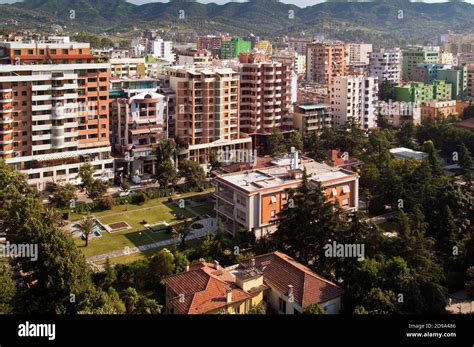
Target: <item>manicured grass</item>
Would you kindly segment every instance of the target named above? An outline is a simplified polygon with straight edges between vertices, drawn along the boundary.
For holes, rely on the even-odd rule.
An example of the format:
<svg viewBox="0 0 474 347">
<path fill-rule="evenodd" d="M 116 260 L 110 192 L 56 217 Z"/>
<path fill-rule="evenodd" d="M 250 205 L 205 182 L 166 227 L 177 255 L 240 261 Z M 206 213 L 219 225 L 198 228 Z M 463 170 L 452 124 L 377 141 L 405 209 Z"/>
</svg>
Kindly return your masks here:
<svg viewBox="0 0 474 347">
<path fill-rule="evenodd" d="M 207 215 L 214 216 L 215 214 L 215 210 L 214 212 L 215 205 L 210 203 L 206 203 L 206 204 L 196 206 L 191 208 L 194 212 L 202 216 Z"/>
<path fill-rule="evenodd" d="M 187 209 L 181 209 L 176 203 L 169 203 L 167 198 L 147 201 L 144 205 L 127 205 L 115 206 L 112 210 L 95 213 L 92 214 L 104 225 L 122 222 L 128 223 L 133 229 L 113 233 L 103 232 L 101 238 L 90 240 L 88 248 L 84 248 L 84 241 L 80 239 L 75 239 L 76 245 L 82 250 L 86 257 L 104 254 L 125 249 L 127 247 L 131 248 L 157 242 L 173 238 L 164 231 L 155 233 L 145 228 L 144 224 L 152 225 L 166 223 L 171 225 L 183 222 L 176 219 L 175 215 L 184 216 L 188 222 L 195 216 Z M 174 199 L 186 198 L 188 197 L 209 194 L 209 192 L 202 193 L 191 193 L 180 196 L 174 197 Z M 139 255 L 129 255 L 132 258 Z M 80 215 L 78 219 L 84 218 Z"/>
</svg>

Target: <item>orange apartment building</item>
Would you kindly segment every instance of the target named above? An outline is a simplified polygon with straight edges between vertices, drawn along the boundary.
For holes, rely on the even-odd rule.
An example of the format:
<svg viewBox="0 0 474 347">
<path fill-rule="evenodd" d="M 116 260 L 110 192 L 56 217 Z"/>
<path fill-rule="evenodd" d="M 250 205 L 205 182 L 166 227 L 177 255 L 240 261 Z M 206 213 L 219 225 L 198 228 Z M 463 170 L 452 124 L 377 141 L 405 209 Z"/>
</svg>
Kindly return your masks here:
<svg viewBox="0 0 474 347">
<path fill-rule="evenodd" d="M 222 175 L 216 178 L 216 208 L 218 219 L 222 221 L 227 232 L 233 235 L 242 230 L 255 232 L 257 239 L 276 231 L 280 213 L 288 202 L 289 197 L 288 190 L 297 188 L 302 183 L 303 173 L 305 169 L 311 182 L 321 184 L 330 202 L 338 203 L 341 208 L 350 211 L 358 210 L 359 192 L 359 176 L 354 172 L 340 168 L 336 168 L 305 158 L 300 159 L 296 155 L 274 159 L 269 167 L 242 172 Z"/>
<path fill-rule="evenodd" d="M 90 45 L 86 43 L 70 42 L 69 37 L 49 37 L 45 40 L 18 42 L 0 42 L 0 64 L 12 64 L 19 65 L 43 63 L 52 64 L 64 64 L 75 63 L 77 64 L 92 63 L 96 61 L 96 57 L 91 52 Z"/>
<path fill-rule="evenodd" d="M 306 61 L 307 81 L 324 85 L 330 85 L 333 81 L 333 77 L 344 76 L 347 74 L 346 65 L 346 52 L 344 44 L 313 43 L 307 45 L 307 57 Z"/>
<path fill-rule="evenodd" d="M 96 169 L 96 176 L 108 179 L 113 177 L 114 161 L 111 155 L 109 136 L 109 64 L 93 63 L 78 63 L 74 54 L 67 64 L 48 64 L 0 65 L 0 158 L 28 175 L 30 184 L 43 191 L 49 182 L 59 183 L 66 182 L 81 184 L 78 176 L 79 168 L 86 162 L 91 162 Z M 49 49 L 59 49 L 62 45 L 50 44 Z M 36 44 L 29 44 L 24 49 L 34 48 Z M 4 47 L 7 43 L 0 43 Z"/>
<path fill-rule="evenodd" d="M 245 133 L 258 137 L 258 135 L 268 135 L 273 133 L 275 129 L 282 130 L 285 126 L 284 121 L 291 111 L 291 88 L 292 74 L 291 65 L 266 59 L 260 55 L 248 54 L 242 54 L 239 58 L 241 63 L 239 68 L 241 80 L 240 130 Z"/>
<path fill-rule="evenodd" d="M 238 73 L 229 68 L 203 68 L 178 66 L 168 68 L 170 88 L 176 93 L 175 102 L 176 119 L 175 124 L 175 136 L 181 141 L 188 145 L 188 158 L 202 164 L 207 164 L 211 150 L 217 151 L 227 149 L 232 151 L 250 149 L 252 145 L 252 139 L 244 134 L 241 134 L 239 127 L 240 121 L 240 81 Z"/>
</svg>

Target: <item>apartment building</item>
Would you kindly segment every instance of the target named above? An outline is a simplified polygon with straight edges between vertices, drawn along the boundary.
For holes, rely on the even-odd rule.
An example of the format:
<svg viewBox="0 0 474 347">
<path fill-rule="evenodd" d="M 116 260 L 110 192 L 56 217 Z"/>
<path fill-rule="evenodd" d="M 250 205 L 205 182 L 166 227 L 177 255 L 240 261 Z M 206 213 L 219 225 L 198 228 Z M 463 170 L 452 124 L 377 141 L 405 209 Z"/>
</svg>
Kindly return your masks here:
<svg viewBox="0 0 474 347">
<path fill-rule="evenodd" d="M 280 314 L 301 314 L 307 306 L 317 304 L 329 314 L 339 314 L 341 307 L 341 300 L 344 290 L 337 285 L 327 280 L 283 253 L 275 252 L 256 257 L 238 264 L 224 268 L 217 262 L 211 263 L 204 262 L 192 264 L 183 272 L 165 278 L 166 292 L 166 314 L 248 314 L 253 307 L 263 304 L 267 312 L 274 312 Z"/>
<path fill-rule="evenodd" d="M 371 52 L 369 60 L 369 73 L 371 77 L 377 78 L 380 84 L 386 81 L 391 82 L 394 86 L 400 84 L 402 75 L 402 53 L 399 49 L 387 50 L 382 49 L 378 52 Z"/>
<path fill-rule="evenodd" d="M 294 128 L 300 131 L 304 136 L 310 132 L 316 131 L 318 132 L 322 130 L 323 128 L 332 126 L 332 119 L 333 115 L 330 105 L 322 104 L 305 104 L 296 106 L 293 117 L 294 123 Z"/>
<path fill-rule="evenodd" d="M 155 39 L 147 42 L 147 53 L 151 54 L 156 58 L 163 59 L 169 62 L 170 64 L 174 62 L 176 58 L 173 52 L 173 45 L 172 41 L 166 41 L 160 38 Z"/>
<path fill-rule="evenodd" d="M 362 129 L 372 129 L 377 127 L 376 107 L 376 103 L 378 99 L 378 79 L 371 77 L 354 77 L 335 77 L 331 86 L 330 93 L 330 99 L 333 115 L 333 123 L 334 127 L 342 127 L 351 121 L 356 121 Z"/>
<path fill-rule="evenodd" d="M 448 70 L 452 69 L 452 65 L 434 64 L 418 64 L 414 70 L 412 76 L 413 74 L 413 81 L 425 83 L 429 84 L 434 82 L 435 80 L 439 80 L 438 76 L 440 72 L 444 70 Z"/>
<path fill-rule="evenodd" d="M 199 50 L 195 49 L 186 49 L 188 50 L 181 51 L 178 55 L 178 65 L 183 65 L 201 67 L 211 67 L 213 64 L 213 58 L 211 52 L 207 50 L 203 49 Z"/>
<path fill-rule="evenodd" d="M 305 55 L 306 57 L 307 51 L 307 46 L 313 42 L 313 40 L 309 38 L 299 38 L 297 39 L 290 39 L 287 44 L 289 50 L 297 53 L 301 55 Z"/>
<path fill-rule="evenodd" d="M 170 87 L 176 94 L 175 105 L 176 111 L 175 136 L 189 145 L 189 158 L 202 164 L 208 164 L 210 151 L 228 148 L 229 150 L 250 149 L 252 145 L 252 139 L 240 133 L 240 81 L 239 74 L 230 68 L 203 68 L 180 66 L 168 67 L 169 83 Z"/>
<path fill-rule="evenodd" d="M 244 230 L 255 233 L 256 238 L 260 238 L 276 231 L 280 213 L 288 202 L 289 198 L 288 190 L 296 188 L 301 185 L 304 171 L 306 171 L 310 181 L 321 185 L 329 201 L 333 202 L 346 210 L 353 211 L 358 209 L 359 176 L 355 173 L 344 169 L 334 168 L 307 158 L 300 159 L 296 153 L 295 155 L 289 156 L 274 159 L 269 167 L 219 176 L 215 179 L 216 191 L 216 209 L 218 218 L 223 224 L 226 231 L 233 235 Z"/>
<path fill-rule="evenodd" d="M 273 53 L 272 59 L 279 62 L 290 65 L 295 73 L 299 76 L 305 75 L 306 69 L 306 55 L 302 55 L 294 51 L 287 50 L 277 51 L 274 55 Z"/>
<path fill-rule="evenodd" d="M 34 41 L 0 42 L 0 64 L 12 64 L 19 65 L 36 64 L 40 62 L 44 64 L 68 64 L 73 63 L 77 64 L 92 63 L 96 61 L 96 57 L 91 52 L 90 45 L 86 43 L 71 42 L 69 37 L 50 37 L 46 39 Z"/>
<path fill-rule="evenodd" d="M 438 118 L 438 117 L 447 118 L 450 116 L 458 116 L 457 106 L 457 102 L 454 100 L 446 101 L 430 100 L 425 102 L 421 106 L 421 117 L 422 121 L 429 119 L 427 118 L 434 120 Z"/>
<path fill-rule="evenodd" d="M 116 59 L 110 59 L 111 69 L 111 76 L 119 78 L 134 77 L 145 77 L 147 72 L 146 69 L 146 63 L 145 58 L 118 58 Z"/>
<path fill-rule="evenodd" d="M 466 66 L 453 66 L 452 68 L 448 69 L 439 70 L 437 74 L 437 79 L 444 81 L 449 84 L 451 84 L 452 92 L 451 99 L 456 100 L 464 100 L 467 96 L 468 71 Z"/>
<path fill-rule="evenodd" d="M 290 65 L 273 61 L 259 59 L 258 56 L 251 54 L 240 55 L 240 65 L 239 69 L 240 75 L 241 98 L 240 109 L 240 130 L 244 133 L 254 135 L 267 135 L 272 134 L 274 130 L 281 130 L 285 127 L 283 123 L 285 116 L 291 112 L 291 69 Z"/>
<path fill-rule="evenodd" d="M 220 35 L 218 36 L 214 35 L 209 35 L 205 36 L 202 36 L 198 38 L 196 46 L 198 50 L 207 50 L 211 52 L 214 57 L 220 56 L 221 52 L 222 43 L 228 41 L 232 38 L 231 37 L 227 35 Z"/>
<path fill-rule="evenodd" d="M 157 80 L 144 78 L 145 79 L 134 79 L 112 80 L 112 86 L 110 104 L 110 117 L 111 141 L 116 157 L 116 163 L 117 171 L 130 175 L 154 175 L 156 158 L 154 151 L 155 147 L 162 139 L 167 138 L 167 102 L 165 96 L 157 93 Z"/>
<path fill-rule="evenodd" d="M 346 64 L 347 66 L 352 65 L 368 65 L 370 61 L 370 55 L 373 50 L 372 44 L 350 43 L 346 45 L 346 60 L 347 58 Z"/>
<path fill-rule="evenodd" d="M 335 77 L 346 75 L 346 61 L 345 44 L 314 43 L 307 45 L 307 81 L 322 84 L 328 85 L 332 83 Z"/>
<path fill-rule="evenodd" d="M 114 161 L 110 154 L 111 150 L 109 138 L 109 83 L 110 65 L 89 63 L 48 65 L 0 65 L 0 158 L 28 175 L 29 183 L 42 191 L 49 182 L 57 183 L 68 182 L 75 184 L 81 183 L 78 177 L 79 168 L 86 162 L 90 162 L 96 169 L 96 177 L 113 178 Z"/>
<path fill-rule="evenodd" d="M 474 101 L 474 63 L 467 65 L 467 99 L 471 100 L 469 101 Z"/>
<path fill-rule="evenodd" d="M 273 47 L 270 41 L 264 40 L 260 40 L 254 47 L 254 49 L 263 54 L 270 56 L 273 54 Z"/>
<path fill-rule="evenodd" d="M 437 64 L 439 60 L 439 56 L 440 54 L 439 49 L 434 48 L 422 47 L 410 47 L 403 51 L 403 80 L 406 82 L 414 80 L 414 75 L 416 68 L 419 64 Z"/>
<path fill-rule="evenodd" d="M 432 100 L 436 100 L 443 101 L 451 100 L 452 92 L 452 85 L 443 81 L 435 81 L 431 84 L 419 83 L 420 82 L 397 86 L 394 88 L 395 92 L 395 101 L 410 102 L 416 104 L 420 104 L 426 101 Z"/>
<path fill-rule="evenodd" d="M 229 40 L 222 43 L 221 48 L 220 58 L 225 60 L 234 58 L 238 57 L 242 53 L 249 53 L 252 49 L 252 44 L 251 42 L 238 37 L 237 38 L 233 38 Z"/>
<path fill-rule="evenodd" d="M 457 59 L 456 60 L 453 54 L 453 53 L 448 52 L 444 51 L 441 51 L 439 57 L 439 64 L 443 64 L 454 65 Z"/>
</svg>

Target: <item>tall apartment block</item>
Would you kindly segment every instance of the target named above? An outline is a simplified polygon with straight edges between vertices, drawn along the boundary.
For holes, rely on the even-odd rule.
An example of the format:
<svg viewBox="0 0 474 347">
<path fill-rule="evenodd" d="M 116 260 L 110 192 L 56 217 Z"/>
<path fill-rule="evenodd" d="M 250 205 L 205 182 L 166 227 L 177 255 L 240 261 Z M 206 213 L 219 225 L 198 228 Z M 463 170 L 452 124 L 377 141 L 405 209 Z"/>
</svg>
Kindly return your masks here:
<svg viewBox="0 0 474 347">
<path fill-rule="evenodd" d="M 112 80 L 112 86 L 110 104 L 110 126 L 112 135 L 111 141 L 116 157 L 117 172 L 122 172 L 128 175 L 154 175 L 156 158 L 154 154 L 154 148 L 162 139 L 167 138 L 167 103 L 165 97 L 157 92 L 157 79 L 132 79 Z"/>
<path fill-rule="evenodd" d="M 147 46 L 147 52 L 152 55 L 156 58 L 164 59 L 170 63 L 174 62 L 176 58 L 173 52 L 173 46 L 172 41 L 166 41 L 160 38 L 157 38 L 151 41 L 148 41 Z"/>
<path fill-rule="evenodd" d="M 145 58 L 133 58 L 128 57 L 124 58 L 116 58 L 110 59 L 111 69 L 111 76 L 119 78 L 134 77 L 142 77 L 146 76 L 147 68 Z"/>
<path fill-rule="evenodd" d="M 347 65 L 368 65 L 370 56 L 373 50 L 372 44 L 367 44 L 351 43 L 346 45 L 346 53 Z"/>
<path fill-rule="evenodd" d="M 305 75 L 306 71 L 306 54 L 302 55 L 294 51 L 288 50 L 283 50 L 277 52 L 273 54 L 272 59 L 279 62 L 289 64 L 294 72 L 299 76 Z"/>
<path fill-rule="evenodd" d="M 356 77 L 348 76 L 346 77 L 335 77 L 330 89 L 330 100 L 333 113 L 333 125 L 336 127 L 343 127 L 350 121 L 354 120 L 359 124 L 362 129 L 371 129 L 377 127 L 376 106 L 378 98 L 378 79 L 371 77 Z"/>
<path fill-rule="evenodd" d="M 287 44 L 290 51 L 293 51 L 301 55 L 306 55 L 307 51 L 307 46 L 312 43 L 312 39 L 308 38 L 306 39 L 290 39 Z"/>
<path fill-rule="evenodd" d="M 81 184 L 78 176 L 79 168 L 86 162 L 90 162 L 96 169 L 95 177 L 112 178 L 114 170 L 114 161 L 110 154 L 111 150 L 109 138 L 109 84 L 110 64 L 75 62 L 83 60 L 71 51 L 71 59 L 60 58 L 70 64 L 0 65 L 0 158 L 28 175 L 29 184 L 43 190 L 49 182 Z M 48 54 L 60 51 L 64 45 L 49 43 Z M 21 49 L 27 51 L 36 49 L 37 45 L 33 43 L 21 43 Z M 0 48 L 6 49 L 16 47 L 19 43 L 0 43 Z M 20 60 L 26 63 L 33 63 L 33 60 Z M 87 51 L 85 60 L 89 59 Z"/>
<path fill-rule="evenodd" d="M 413 75 L 413 81 L 417 82 L 421 82 L 430 84 L 439 79 L 438 76 L 440 71 L 452 69 L 452 65 L 440 64 L 418 64 L 413 72 L 412 77 Z"/>
<path fill-rule="evenodd" d="M 393 84 L 393 85 L 397 85 L 401 83 L 402 73 L 402 53 L 399 49 L 389 50 L 383 50 L 383 49 L 378 52 L 371 52 L 369 60 L 369 66 L 370 76 L 377 78 L 381 85 L 385 80 Z"/>
<path fill-rule="evenodd" d="M 181 141 L 188 145 L 188 158 L 202 164 L 207 164 L 212 150 L 218 151 L 227 149 L 231 151 L 252 148 L 252 138 L 240 133 L 240 83 L 239 74 L 230 68 L 202 68 L 179 66 L 172 66 L 168 70 L 170 88 L 176 93 L 175 106 L 176 113 L 175 136 Z"/>
<path fill-rule="evenodd" d="M 254 233 L 258 239 L 276 231 L 280 217 L 280 213 L 289 202 L 289 195 L 288 190 L 301 186 L 304 170 L 308 176 L 311 184 L 320 184 L 328 200 L 338 205 L 345 210 L 353 211 L 358 209 L 359 193 L 359 176 L 354 172 L 342 169 L 336 169 L 325 164 L 319 163 L 307 158 L 300 158 L 296 155 L 288 157 L 277 158 L 272 162 L 271 166 L 246 172 L 240 172 L 223 175 L 216 178 L 216 209 L 218 218 L 223 224 L 226 231 L 233 235 L 244 230 Z"/>
<path fill-rule="evenodd" d="M 232 38 L 231 37 L 227 35 L 222 35 L 218 36 L 214 35 L 209 35 L 205 36 L 202 36 L 198 38 L 196 46 L 198 50 L 207 50 L 211 52 L 214 57 L 220 56 L 221 52 L 222 43 L 228 41 Z"/>
<path fill-rule="evenodd" d="M 307 81 L 316 83 L 328 85 L 332 83 L 334 78 L 338 76 L 346 76 L 346 65 L 345 44 L 339 44 L 315 43 L 307 45 Z"/>
<path fill-rule="evenodd" d="M 437 79 L 445 82 L 451 84 L 452 88 L 452 94 L 451 98 L 454 100 L 464 100 L 467 96 L 468 72 L 467 66 L 454 66 L 449 69 L 439 70 L 438 73 Z"/>
<path fill-rule="evenodd" d="M 414 80 L 414 75 L 416 68 L 419 64 L 437 64 L 439 60 L 439 50 L 433 48 L 421 47 L 411 47 L 403 51 L 403 80 L 406 82 Z"/>
<path fill-rule="evenodd" d="M 242 53 L 249 53 L 252 49 L 252 43 L 241 38 L 232 38 L 231 40 L 223 42 L 221 47 L 221 51 L 220 58 L 223 59 L 230 59 L 238 57 Z"/>
<path fill-rule="evenodd" d="M 255 144 L 258 148 L 260 142 L 259 135 L 270 135 L 276 130 L 281 131 L 284 127 L 284 121 L 291 111 L 291 84 L 292 74 L 290 65 L 273 61 L 265 61 L 259 60 L 252 55 L 241 55 L 240 60 L 241 91 L 240 124 L 240 130 L 244 133 L 254 136 L 256 140 Z"/>
</svg>

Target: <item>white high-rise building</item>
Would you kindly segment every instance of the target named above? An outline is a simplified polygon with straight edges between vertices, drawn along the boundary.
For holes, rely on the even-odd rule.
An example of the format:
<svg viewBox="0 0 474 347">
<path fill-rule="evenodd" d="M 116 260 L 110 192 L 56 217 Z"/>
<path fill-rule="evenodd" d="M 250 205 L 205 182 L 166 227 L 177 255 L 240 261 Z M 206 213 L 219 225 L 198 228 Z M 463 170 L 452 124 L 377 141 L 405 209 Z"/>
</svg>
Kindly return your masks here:
<svg viewBox="0 0 474 347">
<path fill-rule="evenodd" d="M 353 120 L 357 121 L 362 129 L 371 129 L 377 127 L 376 106 L 378 98 L 378 79 L 371 77 L 362 77 L 346 76 L 344 77 L 334 77 L 330 90 L 330 100 L 333 113 L 334 127 L 340 127 L 345 126 L 349 121 Z"/>
<path fill-rule="evenodd" d="M 173 49 L 172 42 L 173 41 L 164 41 L 164 40 L 160 38 L 156 38 L 155 40 L 151 41 L 148 42 L 149 47 L 148 49 L 149 53 L 153 55 L 154 57 L 163 59 L 171 63 L 173 63 L 176 59 L 175 55 L 172 50 Z"/>
<path fill-rule="evenodd" d="M 370 72 L 370 76 L 378 78 L 380 84 L 386 80 L 391 82 L 394 84 L 400 84 L 402 75 L 402 53 L 399 49 L 389 50 L 383 50 L 383 49 L 378 52 L 372 52 L 370 55 L 370 63 L 369 68 Z"/>
<path fill-rule="evenodd" d="M 346 57 L 348 66 L 353 65 L 369 65 L 369 60 L 370 54 L 373 50 L 372 44 L 365 44 L 351 43 L 346 45 Z"/>
</svg>

